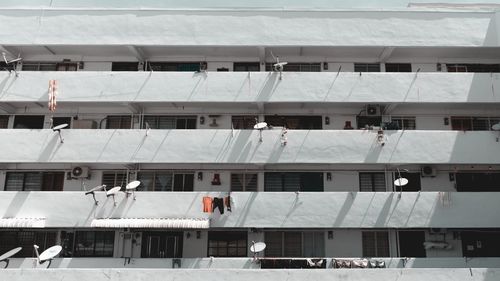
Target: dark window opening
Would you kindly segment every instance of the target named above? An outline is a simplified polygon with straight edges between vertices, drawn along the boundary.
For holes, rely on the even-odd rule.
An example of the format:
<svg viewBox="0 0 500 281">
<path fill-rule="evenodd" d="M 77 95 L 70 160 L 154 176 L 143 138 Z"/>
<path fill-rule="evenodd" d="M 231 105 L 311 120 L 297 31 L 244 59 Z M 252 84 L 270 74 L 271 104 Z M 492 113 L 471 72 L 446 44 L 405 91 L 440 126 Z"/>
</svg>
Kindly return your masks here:
<svg viewBox="0 0 500 281">
<path fill-rule="evenodd" d="M 452 130 L 456 130 L 469 131 L 469 130 L 476 131 L 485 131 L 492 130 L 492 126 L 500 122 L 500 117 L 463 117 L 451 116 L 451 126 Z"/>
<path fill-rule="evenodd" d="M 186 191 L 194 191 L 194 173 L 175 173 L 168 171 L 142 171 L 137 173 L 137 180 L 141 181 L 141 185 L 139 186 L 138 190 L 145 191 L 177 191 L 181 192 Z"/>
<path fill-rule="evenodd" d="M 106 129 L 131 129 L 132 121 L 132 120 L 131 116 L 125 115 L 123 116 L 107 116 Z"/>
<path fill-rule="evenodd" d="M 306 232 L 292 231 L 267 231 L 265 234 L 265 241 L 266 245 L 265 254 L 266 257 L 323 257 L 325 254 L 325 241 L 324 232 L 318 232 L 310 231 Z"/>
<path fill-rule="evenodd" d="M 425 237 L 425 231 L 400 231 L 398 232 L 400 256 L 403 257 L 426 257 L 426 251 L 424 247 Z"/>
<path fill-rule="evenodd" d="M 37 245 L 41 248 L 38 249 L 39 253 L 41 253 L 50 247 L 55 245 L 56 241 L 56 232 L 40 231 L 33 231 L 20 229 L 15 231 L 0 231 L 0 241 L 3 241 L 0 244 L 0 253 L 4 253 L 17 247 L 22 247 L 22 250 L 14 256 L 15 258 L 24 257 L 35 257 L 33 245 Z"/>
<path fill-rule="evenodd" d="M 183 240 L 183 232 L 168 232 L 152 231 L 150 232 L 143 232 L 142 237 L 141 258 L 182 258 Z"/>
<path fill-rule="evenodd" d="M 12 71 L 17 68 L 17 62 L 13 63 L 7 64 L 4 62 L 0 62 L 0 70 L 4 70 L 4 71 L 6 70 L 10 72 L 11 71 Z"/>
<path fill-rule="evenodd" d="M 219 231 L 210 231 L 208 234 L 208 252 L 207 256 L 222 257 L 247 257 L 247 232 L 241 232 Z"/>
<path fill-rule="evenodd" d="M 314 129 L 322 129 L 322 116 L 289 116 L 269 115 L 265 115 L 265 122 L 270 126 L 281 127 L 285 127 L 289 129 L 303 129 L 307 130 Z"/>
<path fill-rule="evenodd" d="M 196 124 L 197 116 L 166 116 L 154 115 L 144 116 L 143 125 L 143 129 L 148 127 L 152 129 L 196 129 Z M 147 127 L 146 122 L 148 125 Z"/>
<path fill-rule="evenodd" d="M 139 63 L 137 62 L 112 62 L 112 71 L 138 71 Z"/>
<path fill-rule="evenodd" d="M 254 129 L 254 125 L 256 124 L 257 116 L 232 116 L 232 123 L 233 129 Z"/>
<path fill-rule="evenodd" d="M 75 234 L 75 239 L 73 256 L 77 257 L 112 257 L 114 249 L 114 237 L 115 235 L 114 231 L 77 231 Z"/>
<path fill-rule="evenodd" d="M 354 72 L 380 72 L 380 64 L 378 63 L 355 63 L 354 66 Z"/>
<path fill-rule="evenodd" d="M 257 173 L 232 173 L 231 176 L 231 191 L 242 191 L 255 192 L 257 191 L 258 175 Z"/>
<path fill-rule="evenodd" d="M 324 191 L 323 173 L 319 172 L 266 172 L 264 179 L 264 190 L 270 192 L 294 192 L 298 191 L 309 192 L 320 192 Z"/>
<path fill-rule="evenodd" d="M 206 70 L 206 66 L 207 66 L 206 62 L 149 62 L 147 65 L 147 71 L 167 71 L 190 72 L 197 72 L 201 70 Z"/>
<path fill-rule="evenodd" d="M 407 178 L 408 182 L 405 186 L 401 187 L 397 186 L 393 186 L 395 191 L 400 191 L 402 187 L 402 191 L 411 192 L 420 191 L 421 189 L 421 174 L 419 173 L 402 172 L 400 173 L 402 178 Z M 397 180 L 398 178 L 398 172 L 394 173 L 394 179 Z"/>
<path fill-rule="evenodd" d="M 102 179 L 101 184 L 106 185 L 107 189 L 108 189 L 112 188 L 116 186 L 121 186 L 122 188 L 126 188 L 125 187 L 128 182 L 128 177 L 127 172 L 123 171 L 107 171 L 102 173 Z"/>
<path fill-rule="evenodd" d="M 447 70 L 449 72 L 468 72 L 483 73 L 500 72 L 500 64 L 446 64 Z"/>
<path fill-rule="evenodd" d="M 462 192 L 496 192 L 500 191 L 500 173 L 496 172 L 495 173 L 485 172 L 482 173 L 477 172 L 473 173 L 456 173 L 455 177 L 456 179 L 456 185 L 457 191 Z"/>
<path fill-rule="evenodd" d="M 384 127 L 386 127 L 383 129 L 394 130 L 400 130 L 398 129 L 405 130 L 415 130 L 416 128 L 416 118 L 414 117 L 391 117 L 391 122 L 393 126 L 391 127 L 387 125 L 390 125 L 386 123 Z"/>
<path fill-rule="evenodd" d="M 288 63 L 283 67 L 283 71 L 286 72 L 320 72 L 321 70 L 321 63 Z M 275 63 L 266 63 L 266 71 L 271 71 L 275 70 L 273 68 Z"/>
<path fill-rule="evenodd" d="M 176 173 L 174 174 L 173 191 L 181 191 L 179 192 L 186 191 L 193 191 L 194 187 L 194 173 L 188 173 L 184 174 Z"/>
<path fill-rule="evenodd" d="M 463 256 L 468 257 L 500 257 L 500 240 L 497 238 L 500 237 L 500 231 L 497 229 L 477 229 L 473 230 L 462 231 L 461 235 Z"/>
<path fill-rule="evenodd" d="M 52 120 L 52 127 L 55 127 L 64 124 L 68 124 L 68 127 L 67 127 L 63 129 L 67 129 L 70 128 L 71 124 L 72 117 L 53 117 Z"/>
<path fill-rule="evenodd" d="M 44 116 L 42 115 L 15 115 L 14 120 L 14 129 L 43 129 L 44 123 Z"/>
<path fill-rule="evenodd" d="M 8 128 L 9 116 L 7 115 L 0 115 L 0 129 L 4 129 Z"/>
<path fill-rule="evenodd" d="M 365 192 L 373 192 L 386 191 L 386 185 L 385 174 L 382 172 L 360 172 L 359 175 L 359 183 L 360 191 Z"/>
<path fill-rule="evenodd" d="M 390 257 L 389 246 L 389 236 L 387 231 L 362 231 L 362 241 L 363 257 Z"/>
<path fill-rule="evenodd" d="M 62 191 L 64 183 L 64 172 L 7 172 L 5 184 L 5 190 L 10 191 Z"/>
<path fill-rule="evenodd" d="M 217 68 L 217 72 L 229 72 L 229 68 L 223 67 L 219 68 Z"/>
<path fill-rule="evenodd" d="M 376 127 L 381 126 L 382 122 L 382 117 L 380 116 L 358 116 L 356 117 L 357 127 L 359 129 L 368 129 L 368 128 L 376 126 Z"/>
<path fill-rule="evenodd" d="M 411 72 L 412 70 L 411 64 L 409 63 L 386 63 L 385 66 L 385 71 L 388 72 Z"/>
<path fill-rule="evenodd" d="M 260 71 L 260 63 L 258 62 L 235 62 L 233 66 L 233 71 L 237 72 L 244 71 L 242 72 L 256 71 Z"/>
</svg>

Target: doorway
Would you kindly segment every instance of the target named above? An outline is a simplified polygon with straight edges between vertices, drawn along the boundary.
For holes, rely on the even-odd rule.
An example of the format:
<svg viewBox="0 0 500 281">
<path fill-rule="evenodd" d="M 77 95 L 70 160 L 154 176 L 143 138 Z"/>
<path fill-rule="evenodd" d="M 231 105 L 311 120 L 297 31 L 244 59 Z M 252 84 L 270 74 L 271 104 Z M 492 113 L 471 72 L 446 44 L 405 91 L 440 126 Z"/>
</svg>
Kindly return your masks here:
<svg viewBox="0 0 500 281">
<path fill-rule="evenodd" d="M 142 241 L 141 258 L 182 258 L 182 246 L 183 232 L 164 232 L 156 231 L 154 232 L 143 232 Z"/>
<path fill-rule="evenodd" d="M 399 242 L 400 256 L 403 257 L 426 257 L 426 251 L 423 244 L 425 241 L 425 231 L 399 231 L 398 234 L 399 238 Z"/>
</svg>

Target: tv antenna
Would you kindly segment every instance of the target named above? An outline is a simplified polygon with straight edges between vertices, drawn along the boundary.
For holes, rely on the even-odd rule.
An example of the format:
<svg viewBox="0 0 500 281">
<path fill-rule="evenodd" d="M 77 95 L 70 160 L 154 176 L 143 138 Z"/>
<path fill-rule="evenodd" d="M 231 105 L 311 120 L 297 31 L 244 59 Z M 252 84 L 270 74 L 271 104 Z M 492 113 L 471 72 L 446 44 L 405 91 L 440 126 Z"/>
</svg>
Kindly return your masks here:
<svg viewBox="0 0 500 281">
<path fill-rule="evenodd" d="M 282 80 L 282 73 L 284 69 L 284 66 L 288 64 L 288 62 L 280 62 L 279 57 L 280 56 L 277 56 L 275 57 L 271 50 L 271 54 L 274 59 L 277 62 L 273 64 L 273 71 L 278 72 L 279 72 L 279 80 Z"/>
<path fill-rule="evenodd" d="M 0 262 L 5 262 L 6 264 L 4 268 L 7 268 L 9 264 L 9 258 L 10 258 L 16 254 L 23 249 L 21 248 L 23 247 L 17 247 L 7 252 L 0 256 Z"/>
<path fill-rule="evenodd" d="M 38 252 L 39 247 L 38 245 L 34 245 L 34 248 L 37 256 L 38 262 L 39 264 L 43 264 L 44 262 L 49 261 L 49 266 L 48 264 L 47 268 L 51 266 L 50 265 L 53 259 L 61 252 L 62 248 L 60 245 L 56 245 L 49 248 L 40 254 Z"/>
</svg>

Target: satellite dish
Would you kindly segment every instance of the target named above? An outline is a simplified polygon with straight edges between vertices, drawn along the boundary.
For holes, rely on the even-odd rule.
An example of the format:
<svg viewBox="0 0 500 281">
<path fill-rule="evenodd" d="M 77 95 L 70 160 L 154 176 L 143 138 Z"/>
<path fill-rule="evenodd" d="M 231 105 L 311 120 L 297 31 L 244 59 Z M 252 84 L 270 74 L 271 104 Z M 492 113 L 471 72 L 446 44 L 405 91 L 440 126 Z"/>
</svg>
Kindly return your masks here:
<svg viewBox="0 0 500 281">
<path fill-rule="evenodd" d="M 95 197 L 95 193 L 96 191 L 100 191 L 102 190 L 106 191 L 106 185 L 99 185 L 101 186 L 97 186 L 85 192 L 85 195 L 92 194 L 93 198 L 95 202 L 95 205 L 98 205 L 98 202 Z"/>
<path fill-rule="evenodd" d="M 112 188 L 106 192 L 106 196 L 108 197 L 111 196 L 113 197 L 114 205 L 115 206 L 116 206 L 115 195 L 118 194 L 121 189 L 121 186 L 116 186 Z"/>
<path fill-rule="evenodd" d="M 266 244 L 263 242 L 255 242 L 257 243 L 253 243 L 250 247 L 250 251 L 254 253 L 258 253 L 264 251 L 265 247 L 266 249 Z"/>
<path fill-rule="evenodd" d="M 254 125 L 254 129 L 259 130 L 259 141 L 262 142 L 262 130 L 266 128 L 267 127 L 267 123 L 265 122 L 260 122 Z"/>
<path fill-rule="evenodd" d="M 13 256 L 18 253 L 18 252 L 22 250 L 22 247 L 17 247 L 7 252 L 0 256 L 0 262 L 5 262 L 6 264 L 4 268 L 7 268 L 9 264 L 9 258 Z"/>
<path fill-rule="evenodd" d="M 403 178 L 399 178 L 394 181 L 394 185 L 400 187 L 407 185 L 409 181 L 407 180 L 409 179 Z"/>
<path fill-rule="evenodd" d="M 134 190 L 142 183 L 139 181 L 134 181 L 130 182 L 130 183 L 126 185 L 126 190 Z"/>
<path fill-rule="evenodd" d="M 261 122 L 257 123 L 255 126 L 254 124 L 254 129 L 261 130 L 262 130 L 267 127 L 267 123 L 265 122 Z"/>
<path fill-rule="evenodd" d="M 64 123 L 65 124 L 61 124 L 52 128 L 54 132 L 55 131 L 58 131 L 64 128 L 68 127 L 68 124 Z"/>
<path fill-rule="evenodd" d="M 133 181 L 128 184 L 127 183 L 125 190 L 126 188 L 127 198 L 130 193 L 131 190 L 134 194 L 134 200 L 136 199 L 135 195 L 135 191 L 137 188 L 141 183 L 140 181 Z"/>
<path fill-rule="evenodd" d="M 54 258 L 62 251 L 62 247 L 60 245 L 56 245 L 49 248 L 40 254 L 39 255 L 38 250 L 39 246 L 35 245 L 34 246 L 35 252 L 37 256 L 39 264 L 41 264 L 45 262 L 45 261 L 49 261 L 49 265 L 48 266 L 49 268 L 52 261 L 53 257 Z"/>
<path fill-rule="evenodd" d="M 20 61 L 23 59 L 20 57 L 20 53 L 16 59 L 13 59 L 9 61 L 8 59 L 7 61 L 6 54 L 5 52 L 2 52 L 2 54 L 4 61 L 7 64 L 9 64 Z"/>
<path fill-rule="evenodd" d="M 492 130 L 496 131 L 500 131 L 500 123 L 496 123 L 498 124 L 494 124 L 492 127 Z"/>
</svg>

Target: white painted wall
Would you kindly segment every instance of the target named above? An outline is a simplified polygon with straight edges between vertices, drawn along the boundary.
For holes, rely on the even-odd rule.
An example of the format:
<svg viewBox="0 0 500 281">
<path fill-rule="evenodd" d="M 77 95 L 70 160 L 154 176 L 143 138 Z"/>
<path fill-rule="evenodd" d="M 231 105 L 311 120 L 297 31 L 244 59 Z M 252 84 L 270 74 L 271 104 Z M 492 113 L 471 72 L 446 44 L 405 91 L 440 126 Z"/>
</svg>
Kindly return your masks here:
<svg viewBox="0 0 500 281">
<path fill-rule="evenodd" d="M 328 239 L 328 235 L 325 234 L 326 239 L 325 242 L 325 256 L 344 257 L 362 257 L 362 237 L 361 230 L 357 229 L 333 229 L 333 239 Z"/>
</svg>

